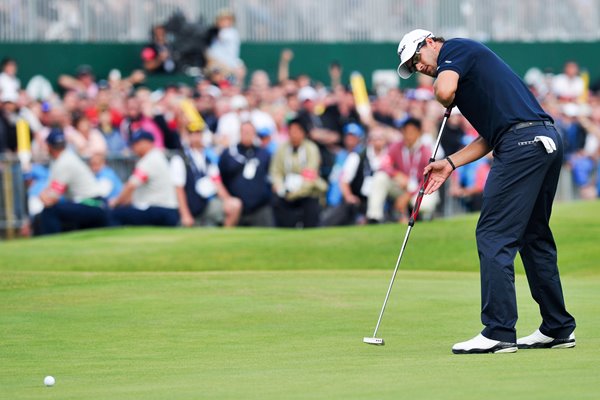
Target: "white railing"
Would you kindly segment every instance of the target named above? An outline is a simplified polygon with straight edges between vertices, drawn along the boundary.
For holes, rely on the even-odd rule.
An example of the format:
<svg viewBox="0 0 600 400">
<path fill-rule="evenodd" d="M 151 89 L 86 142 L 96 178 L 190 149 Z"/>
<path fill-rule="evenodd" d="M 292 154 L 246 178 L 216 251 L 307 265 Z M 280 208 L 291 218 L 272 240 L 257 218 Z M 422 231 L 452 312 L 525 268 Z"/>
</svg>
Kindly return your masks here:
<svg viewBox="0 0 600 400">
<path fill-rule="evenodd" d="M 237 26 L 244 41 L 310 41 L 315 42 L 398 41 L 405 32 L 417 27 L 428 28 L 438 35 L 449 37 L 468 37 L 485 41 L 588 41 L 600 39 L 600 0 L 310 0 L 0 0 L 0 41 L 140 42 L 148 39 L 150 26 L 163 22 L 179 10 L 190 23 L 197 22 L 204 26 L 211 25 L 220 8 L 228 8 L 236 12 Z"/>
</svg>

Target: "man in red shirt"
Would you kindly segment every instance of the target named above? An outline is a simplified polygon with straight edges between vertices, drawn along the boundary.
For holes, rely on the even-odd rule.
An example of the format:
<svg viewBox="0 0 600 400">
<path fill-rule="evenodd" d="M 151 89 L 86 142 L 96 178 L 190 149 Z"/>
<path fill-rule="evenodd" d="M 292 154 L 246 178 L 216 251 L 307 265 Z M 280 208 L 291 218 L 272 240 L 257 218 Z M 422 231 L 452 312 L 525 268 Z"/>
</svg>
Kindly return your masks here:
<svg viewBox="0 0 600 400">
<path fill-rule="evenodd" d="M 421 143 L 420 139 L 422 134 L 421 121 L 414 118 L 408 118 L 402 126 L 403 139 L 391 145 L 382 163 L 382 170 L 374 174 L 373 185 L 368 201 L 367 217 L 370 222 L 383 222 L 385 203 L 388 197 L 394 199 L 394 208 L 399 214 L 399 222 L 408 222 L 408 207 L 411 200 L 418 191 L 423 169 L 428 165 L 431 154 L 431 148 Z M 433 202 L 435 206 L 435 198 L 423 198 L 424 209 L 428 209 L 426 202 Z"/>
</svg>

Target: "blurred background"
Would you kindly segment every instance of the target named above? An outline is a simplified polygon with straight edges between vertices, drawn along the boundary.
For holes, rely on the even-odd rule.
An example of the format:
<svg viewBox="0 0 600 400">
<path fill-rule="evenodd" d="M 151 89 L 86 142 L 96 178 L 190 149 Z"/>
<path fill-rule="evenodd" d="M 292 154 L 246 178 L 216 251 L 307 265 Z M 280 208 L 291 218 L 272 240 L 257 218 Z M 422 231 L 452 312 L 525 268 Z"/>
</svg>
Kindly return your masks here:
<svg viewBox="0 0 600 400">
<path fill-rule="evenodd" d="M 70 147 L 86 162 L 99 154 L 125 183 L 137 160 L 129 147 L 131 121 L 151 120 L 159 139 L 155 144 L 169 157 L 187 146 L 190 126 L 199 117 L 206 147 L 217 164 L 225 149 L 239 144 L 240 122 L 251 119 L 256 130 L 256 145 L 267 150 L 272 157 L 288 139 L 288 122 L 298 116 L 308 116 L 307 137 L 317 144 L 321 158 L 318 174 L 328 186 L 319 193 L 318 225 L 403 221 L 411 209 L 411 199 L 400 201 L 390 194 L 380 219 L 369 218 L 365 210 L 368 193 L 348 193 L 357 172 L 345 163 L 349 153 L 364 154 L 382 136 L 380 155 L 371 161 L 377 165 L 395 143 L 405 142 L 408 121 L 417 120 L 417 144 L 429 153 L 444 110 L 433 100 L 431 79 L 414 77 L 401 83 L 396 74 L 397 43 L 411 29 L 424 28 L 446 38 L 465 37 L 482 41 L 506 61 L 525 81 L 559 126 L 567 149 L 558 200 L 597 199 L 600 188 L 599 172 L 600 105 L 597 94 L 600 89 L 600 3 L 593 0 L 416 0 L 412 1 L 372 0 L 296 0 L 0 0 L 0 115 L 0 151 L 2 158 L 0 225 L 6 237 L 35 235 L 31 227 L 37 210 L 31 203 L 47 183 L 49 157 L 44 142 L 50 128 L 64 129 Z M 490 160 L 485 160 L 459 172 L 425 213 L 425 219 L 477 211 Z M 460 148 L 478 135 L 457 111 L 442 146 L 447 154 Z M 414 181 L 410 171 L 388 170 L 388 175 L 403 174 Z M 197 116 L 181 100 L 190 100 Z"/>
</svg>

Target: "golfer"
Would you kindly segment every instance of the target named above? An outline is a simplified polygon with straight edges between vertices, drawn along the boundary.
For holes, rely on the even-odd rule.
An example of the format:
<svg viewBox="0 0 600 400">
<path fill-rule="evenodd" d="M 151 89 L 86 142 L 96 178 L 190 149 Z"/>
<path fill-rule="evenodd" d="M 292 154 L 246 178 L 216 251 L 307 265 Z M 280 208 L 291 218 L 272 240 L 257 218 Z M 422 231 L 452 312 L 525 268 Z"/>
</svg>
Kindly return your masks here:
<svg viewBox="0 0 600 400">
<path fill-rule="evenodd" d="M 514 352 L 518 349 L 543 348 L 566 348 L 575 346 L 575 319 L 566 311 L 557 263 L 557 250 L 549 225 L 550 217 L 563 157 L 562 141 L 553 124 L 553 120 L 541 107 L 523 82 L 504 61 L 482 44 L 468 39 L 445 40 L 425 30 L 417 29 L 404 36 L 398 47 L 400 62 L 397 73 L 406 80 L 416 71 L 436 78 L 434 87 L 436 98 L 445 107 L 456 105 L 480 135 L 471 144 L 444 159 L 430 163 L 423 172 L 432 174 L 424 193 L 431 194 L 441 186 L 456 168 L 481 158 L 493 150 L 494 161 L 483 193 L 483 204 L 476 232 L 481 274 L 481 321 L 485 327 L 481 333 L 472 339 L 454 345 L 451 350 L 457 354 Z M 517 308 L 514 281 L 514 261 L 517 251 L 522 258 L 532 296 L 539 305 L 542 321 L 539 329 L 529 336 L 516 339 Z"/>
</svg>

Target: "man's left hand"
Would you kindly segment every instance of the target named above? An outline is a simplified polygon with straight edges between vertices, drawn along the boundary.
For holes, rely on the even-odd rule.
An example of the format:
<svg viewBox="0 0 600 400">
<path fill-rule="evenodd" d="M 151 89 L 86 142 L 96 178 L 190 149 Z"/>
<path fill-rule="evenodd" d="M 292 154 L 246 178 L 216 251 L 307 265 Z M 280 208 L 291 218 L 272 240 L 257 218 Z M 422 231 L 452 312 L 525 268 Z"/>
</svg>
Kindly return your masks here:
<svg viewBox="0 0 600 400">
<path fill-rule="evenodd" d="M 434 192 L 439 189 L 446 180 L 452 173 L 453 169 L 447 160 L 443 159 L 431 163 L 425 167 L 424 171 L 424 175 L 430 174 L 428 182 L 424 194 L 430 194 Z"/>
</svg>

